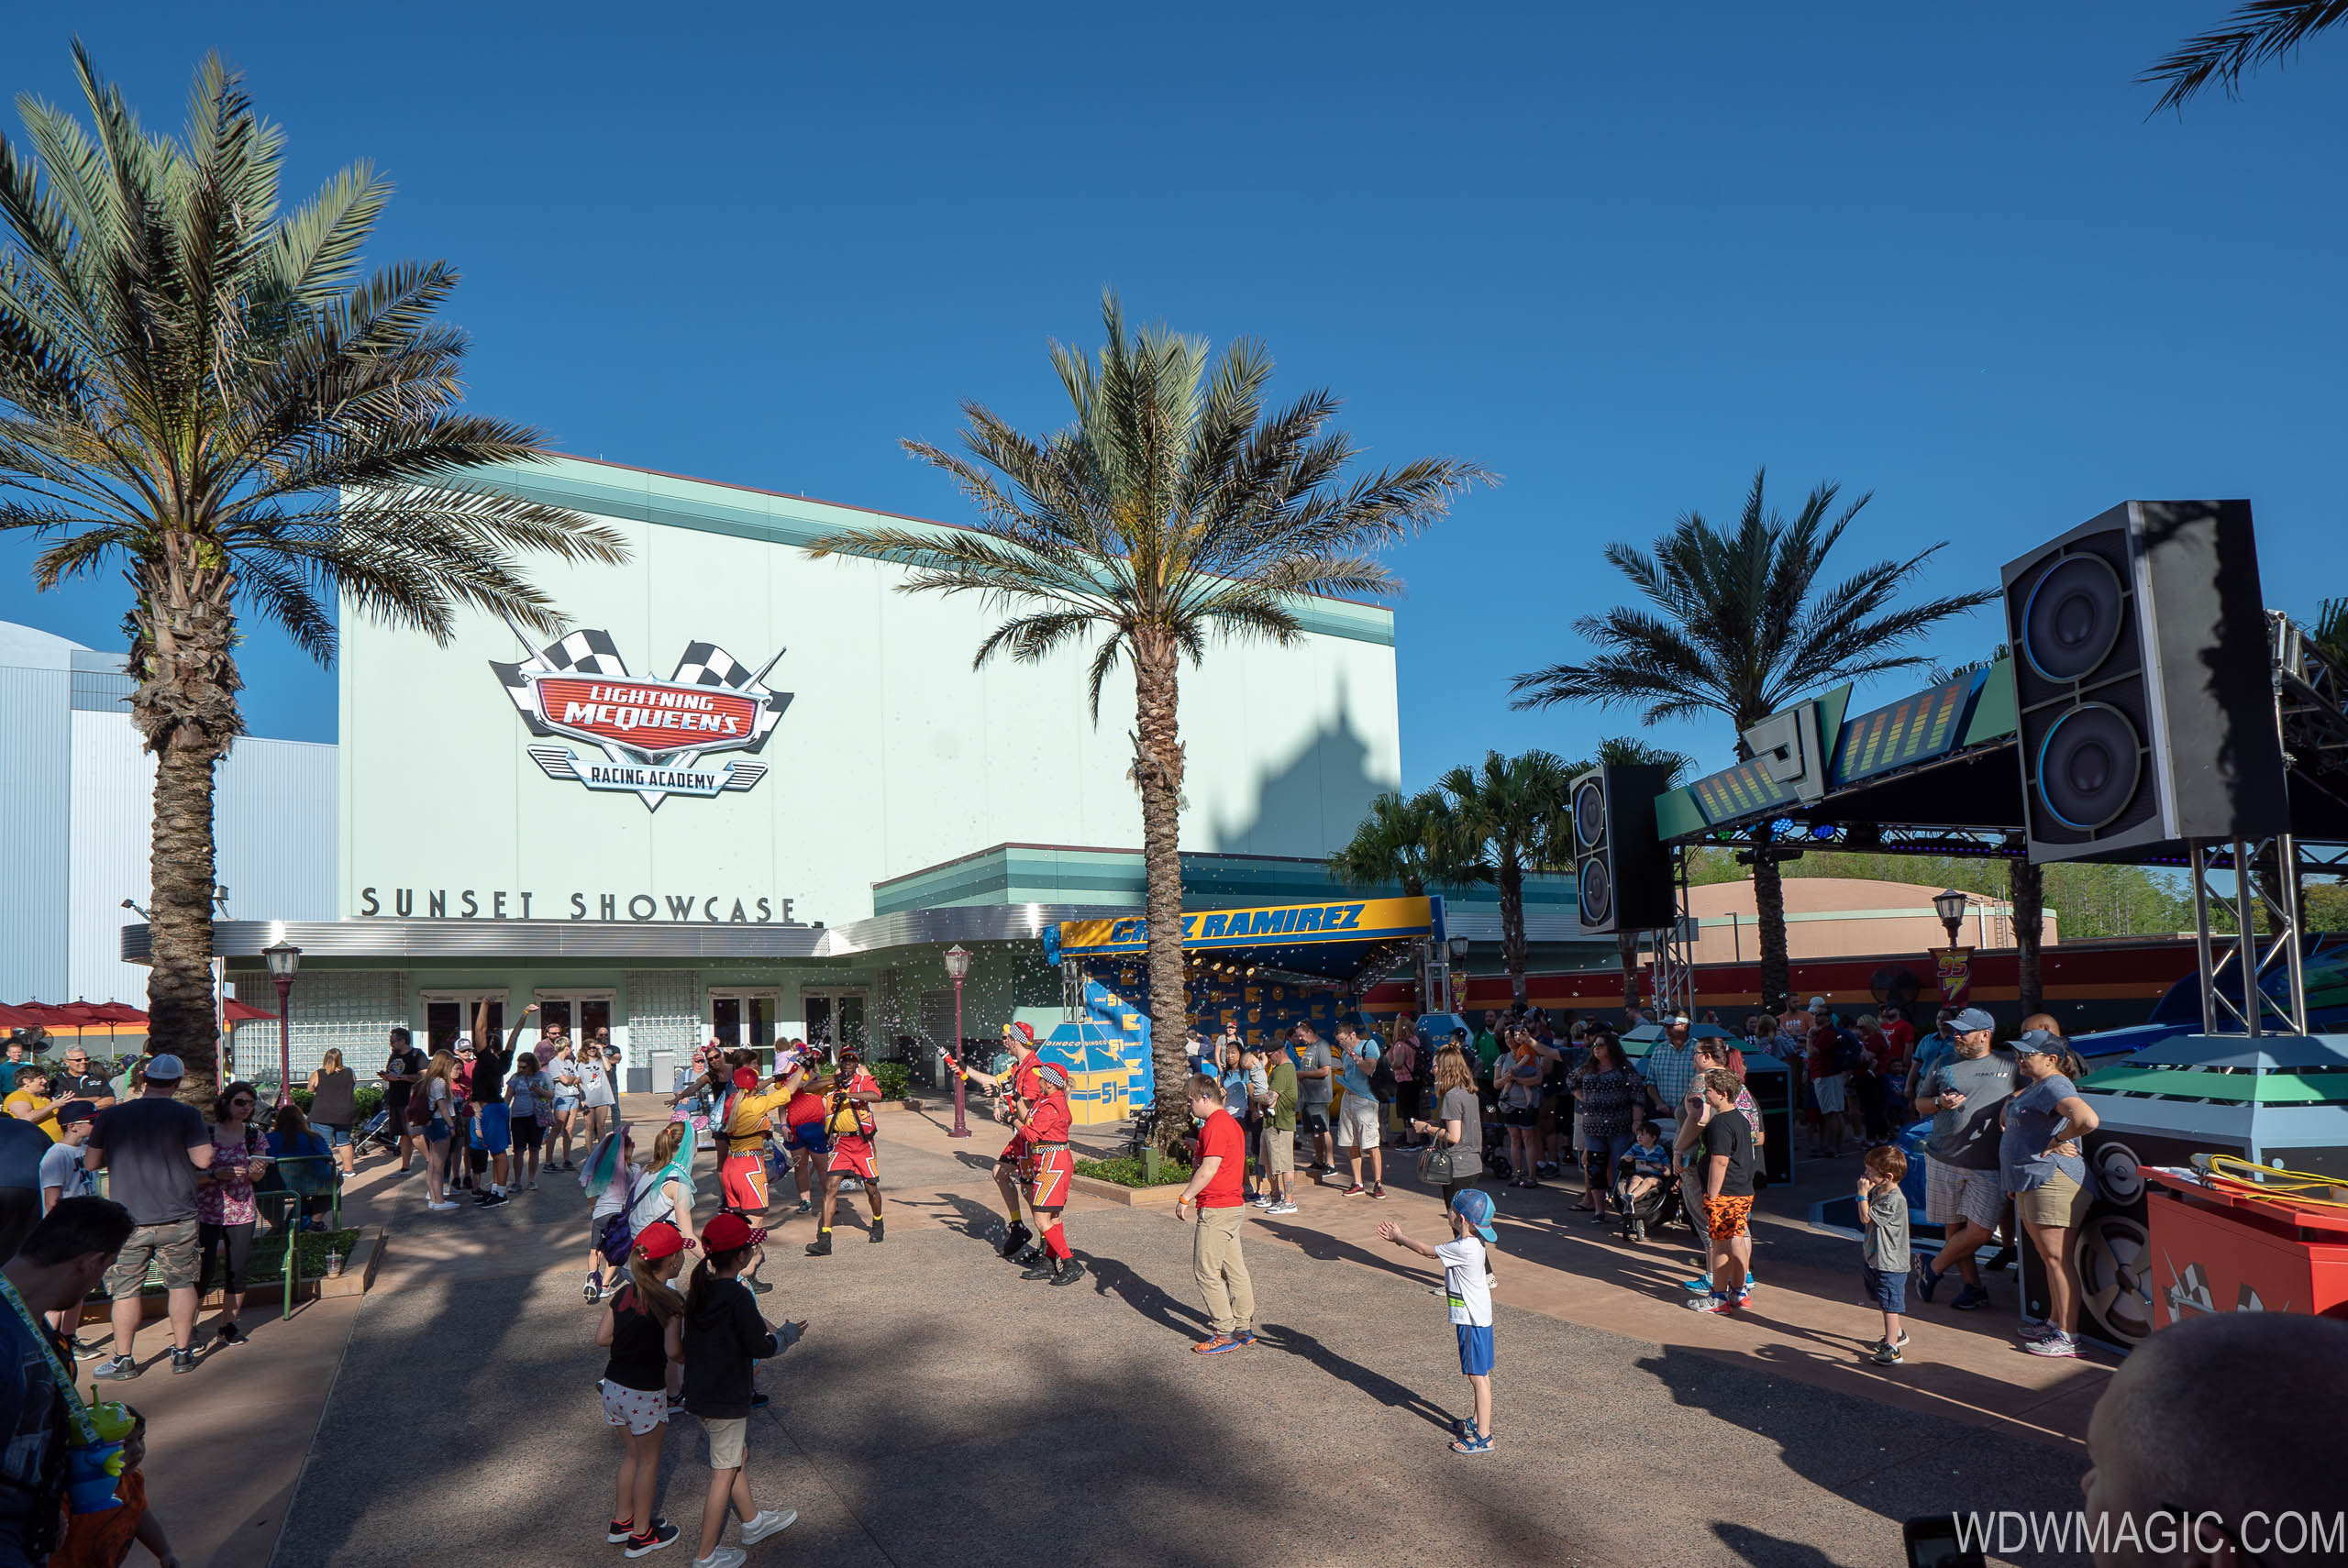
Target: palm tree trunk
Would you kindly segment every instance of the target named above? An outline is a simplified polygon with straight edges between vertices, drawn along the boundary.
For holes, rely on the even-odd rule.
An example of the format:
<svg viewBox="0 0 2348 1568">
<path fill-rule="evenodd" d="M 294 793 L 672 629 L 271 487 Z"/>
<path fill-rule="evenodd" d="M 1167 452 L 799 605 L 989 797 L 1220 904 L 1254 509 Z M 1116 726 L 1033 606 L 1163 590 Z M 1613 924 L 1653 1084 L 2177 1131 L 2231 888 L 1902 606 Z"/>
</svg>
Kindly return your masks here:
<svg viewBox="0 0 2348 1568">
<path fill-rule="evenodd" d="M 1134 774 L 1142 810 L 1146 931 L 1146 962 L 1150 1004 L 1159 1147 L 1166 1148 L 1188 1128 L 1185 1044 L 1188 1031 L 1187 991 L 1183 969 L 1179 822 L 1185 758 L 1179 734 L 1179 648 L 1163 635 L 1138 634 L 1134 637 L 1136 681 L 1136 722 Z"/>
<path fill-rule="evenodd" d="M 2017 951 L 2018 988 L 2021 1011 L 2025 1016 L 2043 1010 L 2042 961 L 2043 876 L 2043 867 L 2026 859 L 2010 860 L 2010 896 Z"/>
<path fill-rule="evenodd" d="M 1496 878 L 1502 930 L 1503 958 L 1515 1004 L 1521 1009 L 1528 1005 L 1527 968 L 1528 952 L 1523 912 L 1523 867 L 1513 854 L 1500 855 Z"/>
<path fill-rule="evenodd" d="M 1639 934 L 1634 932 L 1617 933 L 1618 955 L 1623 983 L 1623 1007 L 1626 1012 L 1639 1005 L 1638 962 Z"/>
<path fill-rule="evenodd" d="M 1790 983 L 1780 864 L 1765 856 L 1770 846 L 1766 842 L 1755 846 L 1753 868 L 1758 928 L 1762 999 L 1766 1004 L 1781 1011 L 1787 1004 Z"/>
<path fill-rule="evenodd" d="M 178 1056 L 185 1066 L 181 1098 L 208 1104 L 216 1084 L 216 1034 L 212 977 L 212 913 L 216 875 L 214 802 L 216 767 L 241 725 L 235 696 L 240 682 L 233 662 L 234 618 L 227 604 L 230 582 L 217 573 L 200 573 L 197 586 L 182 578 L 143 584 L 131 665 L 141 679 L 132 697 L 133 718 L 157 758 L 150 845 L 150 1046 Z"/>
</svg>

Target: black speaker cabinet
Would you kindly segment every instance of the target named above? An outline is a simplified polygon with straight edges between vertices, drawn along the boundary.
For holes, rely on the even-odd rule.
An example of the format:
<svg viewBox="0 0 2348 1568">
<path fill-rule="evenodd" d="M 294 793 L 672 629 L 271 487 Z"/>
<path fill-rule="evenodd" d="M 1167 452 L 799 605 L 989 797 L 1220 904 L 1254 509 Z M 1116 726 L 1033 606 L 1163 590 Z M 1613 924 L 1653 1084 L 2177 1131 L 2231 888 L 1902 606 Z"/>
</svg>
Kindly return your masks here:
<svg viewBox="0 0 2348 1568">
<path fill-rule="evenodd" d="M 1795 1110 L 1799 1108 L 1792 1074 L 1780 1063 L 1748 1050 L 1745 1056 L 1747 1070 L 1745 1087 L 1760 1114 L 1765 1135 L 1761 1150 L 1762 1174 L 1768 1183 L 1790 1185 L 1794 1179 Z"/>
<path fill-rule="evenodd" d="M 1572 782 L 1569 794 L 1573 856 L 1580 924 L 1592 933 L 1663 929 L 1672 924 L 1677 913 L 1669 849 L 1656 838 L 1654 801 L 1668 789 L 1669 770 L 1662 766 L 1609 764 L 1582 774 Z"/>
<path fill-rule="evenodd" d="M 2288 812 L 2271 680 L 2271 660 L 2249 502 L 2243 501 L 2127 502 L 2004 568 L 2003 583 L 2020 727 L 2018 750 L 2032 861 L 2109 858 L 2186 839 L 2255 838 L 2287 829 Z"/>
</svg>

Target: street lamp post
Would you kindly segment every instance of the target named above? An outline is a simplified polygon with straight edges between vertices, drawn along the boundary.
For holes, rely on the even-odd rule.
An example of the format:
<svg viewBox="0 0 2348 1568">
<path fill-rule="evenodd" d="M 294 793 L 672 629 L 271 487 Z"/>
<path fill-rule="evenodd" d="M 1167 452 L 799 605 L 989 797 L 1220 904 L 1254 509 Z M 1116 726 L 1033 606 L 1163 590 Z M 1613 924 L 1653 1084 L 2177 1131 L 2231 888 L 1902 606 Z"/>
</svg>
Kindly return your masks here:
<svg viewBox="0 0 2348 1568">
<path fill-rule="evenodd" d="M 276 1103 L 281 1108 L 288 1102 L 290 1096 L 290 993 L 303 950 L 289 942 L 281 940 L 262 951 L 278 997 L 281 1043 L 280 1088 Z"/>
<path fill-rule="evenodd" d="M 945 966 L 954 987 L 955 1007 L 955 1033 L 952 1064 L 955 1068 L 954 1088 L 954 1122 L 948 1137 L 959 1139 L 971 1136 L 966 1119 L 966 1092 L 961 1058 L 963 1041 L 962 996 L 964 983 L 969 969 L 972 955 L 958 944 L 947 950 L 944 956 Z"/>
<path fill-rule="evenodd" d="M 1933 898 L 1933 902 L 1936 914 L 1946 929 L 1949 947 L 1955 948 L 1959 944 L 1961 925 L 1966 914 L 1969 901 L 1968 895 L 1954 889 L 1944 891 Z"/>
</svg>

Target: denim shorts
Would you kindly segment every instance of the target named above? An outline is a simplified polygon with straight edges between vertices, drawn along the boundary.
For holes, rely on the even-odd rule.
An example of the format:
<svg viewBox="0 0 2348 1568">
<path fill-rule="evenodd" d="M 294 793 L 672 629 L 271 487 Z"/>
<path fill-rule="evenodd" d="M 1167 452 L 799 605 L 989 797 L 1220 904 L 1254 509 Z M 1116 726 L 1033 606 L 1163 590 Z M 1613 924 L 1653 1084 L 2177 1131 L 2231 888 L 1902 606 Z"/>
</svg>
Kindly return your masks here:
<svg viewBox="0 0 2348 1568">
<path fill-rule="evenodd" d="M 352 1142 L 351 1125 L 348 1123 L 338 1125 L 324 1123 L 314 1123 L 314 1129 L 326 1136 L 330 1147 L 338 1148 L 350 1145 Z"/>
<path fill-rule="evenodd" d="M 1905 1295 L 1908 1275 L 1904 1272 L 1888 1272 L 1863 1265 L 1861 1272 L 1866 1298 L 1873 1306 L 1895 1314 L 1905 1314 Z"/>
<path fill-rule="evenodd" d="M 451 1139 L 452 1132 L 449 1122 L 443 1117 L 435 1116 L 428 1121 L 424 1130 L 424 1134 L 428 1143 L 446 1143 Z"/>
</svg>

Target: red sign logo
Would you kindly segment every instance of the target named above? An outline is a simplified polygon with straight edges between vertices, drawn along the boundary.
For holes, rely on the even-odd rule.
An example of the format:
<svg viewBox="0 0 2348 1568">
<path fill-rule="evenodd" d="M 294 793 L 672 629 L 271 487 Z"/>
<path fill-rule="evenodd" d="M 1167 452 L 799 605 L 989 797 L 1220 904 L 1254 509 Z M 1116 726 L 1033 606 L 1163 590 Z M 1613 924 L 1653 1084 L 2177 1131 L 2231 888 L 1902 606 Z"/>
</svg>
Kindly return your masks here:
<svg viewBox="0 0 2348 1568">
<path fill-rule="evenodd" d="M 538 716 L 549 730 L 601 744 L 609 744 L 653 756 L 732 748 L 753 740 L 764 702 L 737 693 L 659 682 L 616 682 L 570 678 L 546 678 L 535 683 Z"/>
</svg>

